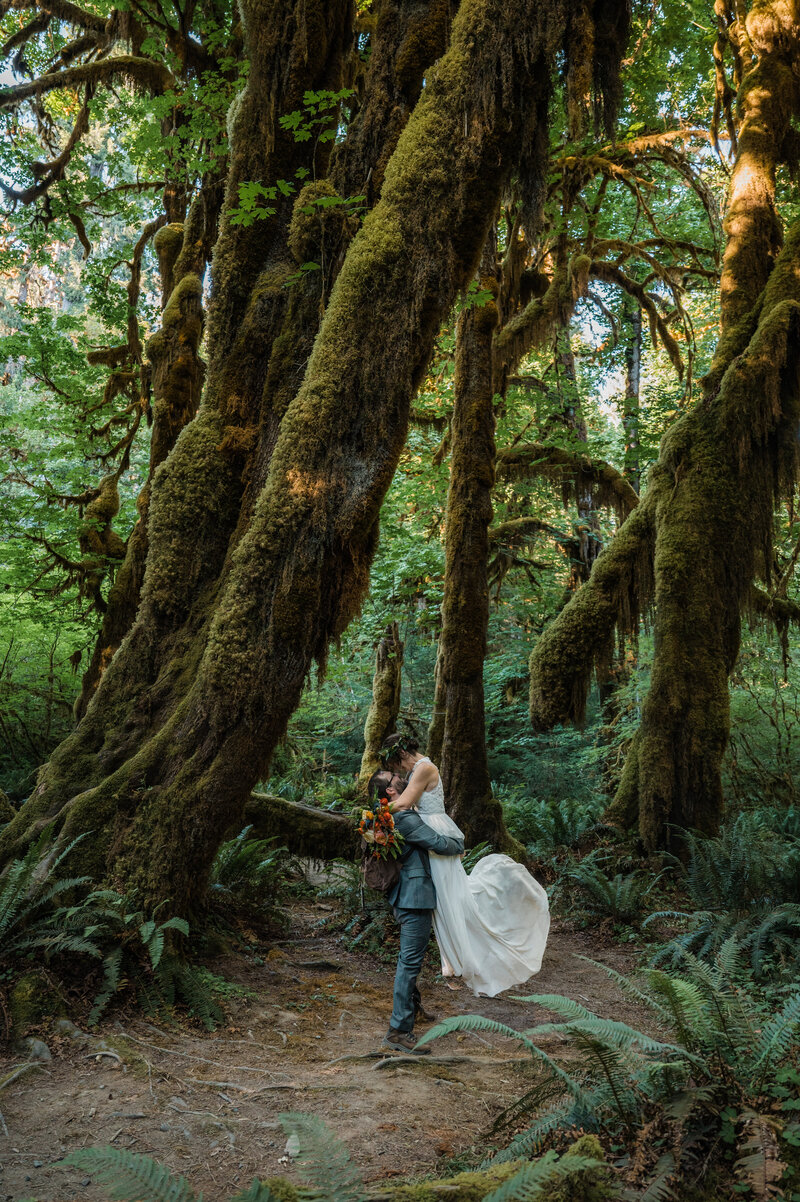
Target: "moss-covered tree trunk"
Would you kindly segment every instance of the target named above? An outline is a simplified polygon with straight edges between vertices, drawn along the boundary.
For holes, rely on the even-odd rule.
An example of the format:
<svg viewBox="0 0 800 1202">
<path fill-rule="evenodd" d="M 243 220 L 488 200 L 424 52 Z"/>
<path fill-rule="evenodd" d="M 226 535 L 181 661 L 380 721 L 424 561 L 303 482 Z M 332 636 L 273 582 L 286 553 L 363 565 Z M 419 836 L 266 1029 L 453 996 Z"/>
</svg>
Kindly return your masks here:
<svg viewBox="0 0 800 1202">
<path fill-rule="evenodd" d="M 749 603 L 753 577 L 770 575 L 773 506 L 796 478 L 800 299 L 800 229 L 793 225 L 780 256 L 781 226 L 775 206 L 775 176 L 800 102 L 796 70 L 799 52 L 795 19 L 787 5 L 761 0 L 747 17 L 747 30 L 757 60 L 739 89 L 741 128 L 725 226 L 727 239 L 721 283 L 721 338 L 700 402 L 666 434 L 643 501 L 596 563 L 592 577 L 540 641 L 531 659 L 531 711 L 535 725 L 546 726 L 578 715 L 585 703 L 591 659 L 608 651 L 615 623 L 630 623 L 652 584 L 655 607 L 655 655 L 650 687 L 611 816 L 624 824 L 636 824 L 649 850 L 669 842 L 671 824 L 714 832 L 722 812 L 721 764 L 729 733 L 728 677 L 739 648 L 741 609 Z"/>
<path fill-rule="evenodd" d="M 320 296 L 325 312 L 302 383 L 275 421 L 268 368 L 291 301 L 287 247 L 320 234 L 317 207 L 278 199 L 274 217 L 246 228 L 231 221 L 241 182 L 292 179 L 302 148 L 277 124 L 280 113 L 301 107 L 305 90 L 338 87 L 344 46 L 351 44 L 347 4 L 282 3 L 265 9 L 244 0 L 243 14 L 250 61 L 248 84 L 232 113 L 230 170 L 213 265 L 208 321 L 208 368 L 202 406 L 154 477 L 149 517 L 149 549 L 140 607 L 133 629 L 114 657 L 81 723 L 44 769 L 32 798 L 0 837 L 0 858 L 17 850 L 49 822 L 61 841 L 88 830 L 95 833 L 72 853 L 93 874 L 139 893 L 146 906 L 169 897 L 173 909 L 187 914 L 202 903 L 208 867 L 225 832 L 239 820 L 252 785 L 265 772 L 315 659 L 320 662 L 362 603 L 375 546 L 379 510 L 405 439 L 410 401 L 426 369 L 436 333 L 459 291 L 474 273 L 502 188 L 520 159 L 542 175 L 547 143 L 538 124 L 547 111 L 551 64 L 565 28 L 563 4 L 464 0 L 453 22 L 449 48 L 436 65 L 386 168 L 381 197 L 350 245 L 331 292 Z"/>
<path fill-rule="evenodd" d="M 441 760 L 441 772 L 448 810 L 464 832 L 468 847 L 487 840 L 502 850 L 511 844 L 503 819 L 501 805 L 493 798 L 487 758 L 483 678 L 489 614 L 488 558 L 495 456 L 495 428 L 493 371 L 493 339 L 498 320 L 497 300 L 498 288 L 495 240 L 491 235 L 484 250 L 480 267 L 480 289 L 492 297 L 481 307 L 471 306 L 460 314 L 456 327 L 454 402 L 451 429 L 450 479 L 446 513 L 446 559 L 438 671 L 444 696 L 444 723 Z"/>
<path fill-rule="evenodd" d="M 579 444 L 581 450 L 586 446 L 587 430 L 582 407 L 574 353 L 572 349 L 569 325 L 566 320 L 557 328 L 555 338 L 555 358 L 558 371 L 558 386 L 562 407 L 561 416 L 567 429 Z M 594 505 L 593 490 L 589 482 L 575 481 L 575 500 L 577 511 L 577 527 L 576 532 L 579 554 L 577 562 L 573 562 L 571 587 L 576 587 L 588 578 L 595 560 L 602 546 L 600 535 L 598 515 Z"/>
<path fill-rule="evenodd" d="M 359 785 L 364 788 L 370 777 L 380 766 L 380 751 L 387 736 L 395 730 L 401 702 L 402 670 L 404 648 L 397 621 L 388 625 L 376 649 L 376 658 L 372 689 L 372 699 L 365 723 L 364 734 L 365 746 L 359 774 Z"/>
<path fill-rule="evenodd" d="M 626 329 L 625 353 L 626 365 L 625 388 L 622 417 L 625 440 L 623 470 L 625 475 L 637 493 L 640 491 L 641 481 L 640 436 L 640 399 L 642 344 L 642 310 L 637 301 L 626 295 L 623 299 L 623 318 Z"/>
<path fill-rule="evenodd" d="M 443 676 L 442 669 L 441 639 L 437 648 L 437 655 L 434 672 L 434 694 L 431 718 L 427 733 L 427 755 L 435 764 L 441 764 L 442 749 L 446 716 L 446 687 Z"/>
</svg>

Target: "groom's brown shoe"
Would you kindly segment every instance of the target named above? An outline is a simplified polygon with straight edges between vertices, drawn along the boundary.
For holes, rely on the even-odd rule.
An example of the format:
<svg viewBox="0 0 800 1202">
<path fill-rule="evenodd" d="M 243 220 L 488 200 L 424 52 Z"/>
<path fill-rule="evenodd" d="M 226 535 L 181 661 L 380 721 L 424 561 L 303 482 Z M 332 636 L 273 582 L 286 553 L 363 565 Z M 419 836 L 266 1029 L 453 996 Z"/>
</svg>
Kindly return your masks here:
<svg viewBox="0 0 800 1202">
<path fill-rule="evenodd" d="M 427 1046 L 421 1048 L 417 1046 L 417 1042 L 412 1033 L 402 1032 L 390 1027 L 384 1039 L 384 1045 L 388 1046 L 399 1051 L 404 1051 L 408 1053 L 420 1055 L 430 1054 L 430 1050 Z"/>
</svg>

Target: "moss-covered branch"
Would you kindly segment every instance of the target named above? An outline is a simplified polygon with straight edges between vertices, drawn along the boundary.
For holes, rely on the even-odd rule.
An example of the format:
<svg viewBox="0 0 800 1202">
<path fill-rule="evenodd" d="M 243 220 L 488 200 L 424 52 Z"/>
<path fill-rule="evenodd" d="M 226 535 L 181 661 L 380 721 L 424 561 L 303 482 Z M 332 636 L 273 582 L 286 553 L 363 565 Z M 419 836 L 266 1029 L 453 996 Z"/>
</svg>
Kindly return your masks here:
<svg viewBox="0 0 800 1202">
<path fill-rule="evenodd" d="M 565 448 L 539 443 L 521 443 L 502 450 L 497 454 L 496 469 L 498 479 L 514 479 L 540 477 L 550 479 L 560 483 L 570 497 L 590 492 L 595 505 L 612 507 L 621 518 L 625 517 L 639 504 L 639 497 L 626 477 L 606 461 L 575 453 Z"/>
<path fill-rule="evenodd" d="M 640 612 L 647 604 L 652 588 L 651 567 L 655 487 L 624 523 L 611 543 L 604 548 L 595 562 L 590 577 L 541 636 L 532 653 L 530 663 L 530 712 L 534 729 L 551 729 L 555 724 L 582 721 L 592 674 L 596 665 L 606 666 L 612 653 L 615 628 L 629 630 L 635 627 Z"/>
<path fill-rule="evenodd" d="M 275 839 L 293 854 L 323 861 L 334 859 L 356 859 L 360 842 L 355 824 L 349 815 L 333 813 L 269 794 L 253 793 L 247 801 L 244 811 L 244 823 L 253 827 L 253 837 Z"/>
<path fill-rule="evenodd" d="M 771 621 L 780 626 L 792 625 L 800 625 L 800 605 L 787 598 L 771 595 L 754 584 L 751 589 L 749 603 L 754 613 Z"/>
<path fill-rule="evenodd" d="M 144 57 L 129 55 L 118 55 L 79 65 L 45 75 L 28 82 L 0 90 L 0 109 L 13 107 L 23 101 L 57 89 L 73 89 L 84 84 L 96 86 L 116 80 L 125 80 L 146 89 L 155 95 L 160 95 L 175 83 L 173 76 L 163 64 Z"/>
</svg>

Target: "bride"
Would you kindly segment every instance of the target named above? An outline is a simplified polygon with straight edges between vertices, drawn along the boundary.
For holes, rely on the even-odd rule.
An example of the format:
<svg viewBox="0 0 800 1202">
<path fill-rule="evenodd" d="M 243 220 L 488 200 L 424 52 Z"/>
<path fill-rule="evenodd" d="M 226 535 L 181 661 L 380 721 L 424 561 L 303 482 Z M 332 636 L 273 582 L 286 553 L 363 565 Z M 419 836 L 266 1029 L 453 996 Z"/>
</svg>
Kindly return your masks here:
<svg viewBox="0 0 800 1202">
<path fill-rule="evenodd" d="M 430 867 L 438 899 L 432 921 L 442 960 L 442 974 L 451 987 L 458 988 L 452 978 L 461 978 L 475 994 L 493 996 L 525 981 L 540 969 L 550 924 L 547 893 L 522 865 L 502 853 L 483 857 L 468 876 L 459 858 L 430 854 Z M 387 789 L 392 811 L 415 807 L 423 820 L 441 834 L 463 837 L 457 825 L 445 812 L 443 787 L 439 773 L 432 761 L 420 753 L 417 741 L 403 735 L 391 735 L 384 756 L 386 768 L 410 773 L 405 790 Z"/>
</svg>

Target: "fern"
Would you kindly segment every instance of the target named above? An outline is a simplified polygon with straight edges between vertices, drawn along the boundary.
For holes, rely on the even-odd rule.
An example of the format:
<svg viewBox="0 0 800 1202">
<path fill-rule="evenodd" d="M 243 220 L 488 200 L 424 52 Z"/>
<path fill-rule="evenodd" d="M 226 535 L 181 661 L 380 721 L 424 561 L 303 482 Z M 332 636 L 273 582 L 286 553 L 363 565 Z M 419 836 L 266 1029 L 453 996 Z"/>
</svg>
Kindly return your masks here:
<svg viewBox="0 0 800 1202">
<path fill-rule="evenodd" d="M 748 957 L 755 976 L 767 976 L 782 970 L 796 977 L 800 953 L 800 842 L 793 827 L 785 832 L 774 829 L 776 816 L 772 815 L 772 827 L 764 813 L 739 814 L 715 839 L 693 832 L 681 832 L 689 856 L 681 884 L 694 906 L 692 911 L 659 911 L 645 918 L 644 926 L 665 919 L 685 923 L 688 928 L 657 951 L 653 964 L 677 965 L 686 950 L 703 959 L 713 959 L 725 942 L 732 938 Z"/>
<path fill-rule="evenodd" d="M 778 1184 L 787 1166 L 780 1158 L 778 1142 L 773 1119 L 748 1110 L 741 1116 L 744 1128 L 751 1133 L 739 1146 L 742 1153 L 735 1165 L 736 1174 L 745 1179 L 756 1199 L 761 1202 L 782 1193 Z"/>
<path fill-rule="evenodd" d="M 484 857 L 492 852 L 492 846 L 490 842 L 484 841 L 469 849 L 465 854 L 462 861 L 465 872 L 470 873 L 477 863 Z"/>
<path fill-rule="evenodd" d="M 78 1150 L 67 1155 L 61 1163 L 86 1171 L 99 1180 L 110 1192 L 110 1197 L 117 1202 L 202 1202 L 202 1193 L 196 1194 L 183 1177 L 173 1175 L 163 1166 L 145 1155 L 111 1147 L 98 1147 Z"/>
<path fill-rule="evenodd" d="M 542 1061 L 547 1067 L 551 1074 L 559 1079 L 566 1090 L 572 1094 L 580 1094 L 580 1085 L 566 1072 L 542 1049 L 523 1033 L 496 1021 L 477 1015 L 463 1015 L 449 1018 L 442 1021 L 421 1036 L 417 1042 L 418 1047 L 423 1046 L 434 1039 L 450 1033 L 465 1030 L 483 1030 L 519 1041 L 531 1054 L 534 1058 Z"/>
<path fill-rule="evenodd" d="M 617 923 L 636 924 L 644 907 L 644 900 L 663 874 L 653 877 L 640 871 L 627 874 L 617 873 L 613 878 L 609 877 L 594 854 L 587 857 L 567 875 L 567 879 L 574 881 L 584 896 L 589 911 L 610 917 Z M 603 852 L 601 858 L 608 854 Z"/>
<path fill-rule="evenodd" d="M 759 1080 L 763 1080 L 788 1054 L 797 1043 L 795 1036 L 800 1024 L 800 993 L 795 993 L 786 1002 L 780 1012 L 775 1015 L 765 1024 L 757 1038 L 753 1048 L 754 1066 L 759 1075 Z"/>
<path fill-rule="evenodd" d="M 108 1004 L 119 988 L 123 951 L 122 947 L 116 947 L 105 957 L 103 966 L 104 970 L 103 982 L 99 991 L 95 998 L 88 1020 L 88 1026 L 95 1026 L 105 1010 Z"/>
<path fill-rule="evenodd" d="M 357 1169 L 353 1164 L 347 1150 L 320 1119 L 315 1116 L 297 1113 L 283 1113 L 279 1118 L 287 1134 L 296 1135 L 299 1141 L 299 1151 L 297 1162 L 317 1194 L 330 1202 L 363 1202 L 365 1195 L 363 1184 Z"/>
<path fill-rule="evenodd" d="M 558 1180 L 570 1175 L 606 1167 L 603 1162 L 589 1157 L 577 1155 L 567 1155 L 559 1159 L 555 1152 L 549 1151 L 534 1163 L 526 1165 L 518 1172 L 485 1197 L 483 1202 L 539 1202 L 546 1196 L 542 1191 L 552 1188 Z"/>
<path fill-rule="evenodd" d="M 789 1116 L 764 1119 L 757 1111 L 764 1092 L 800 1054 L 800 991 L 793 992 L 772 1015 L 766 1012 L 766 1002 L 744 988 L 741 950 L 729 939 L 711 964 L 684 951 L 681 976 L 654 969 L 646 970 L 643 987 L 607 968 L 607 973 L 653 1013 L 655 1021 L 673 1037 L 659 1040 L 622 1022 L 602 1018 L 573 1000 L 550 995 L 530 995 L 523 1000 L 561 1014 L 565 1021 L 542 1024 L 520 1033 L 475 1015 L 448 1019 L 422 1038 L 425 1043 L 452 1030 L 483 1029 L 518 1039 L 542 1067 L 543 1079 L 499 1118 L 535 1113 L 534 1121 L 496 1159 L 504 1161 L 535 1155 L 553 1134 L 578 1128 L 601 1133 L 635 1149 L 638 1131 L 660 1114 L 670 1130 L 669 1158 L 662 1157 L 647 1184 L 624 1195 L 640 1202 L 658 1202 L 672 1196 L 672 1182 L 687 1176 L 700 1180 L 731 1139 L 739 1158 L 739 1170 L 765 1199 L 777 1174 L 776 1132 L 788 1126 Z M 564 1044 L 567 1062 L 562 1066 L 536 1045 L 557 1035 Z M 731 1114 L 738 1116 L 731 1136 Z"/>
<path fill-rule="evenodd" d="M 233 839 L 223 844 L 217 853 L 211 871 L 211 888 L 218 891 L 245 896 L 249 899 L 264 904 L 281 896 L 285 891 L 288 880 L 287 874 L 295 862 L 285 846 L 275 847 L 275 839 L 255 839 L 250 837 L 253 826 L 247 826 Z"/>
</svg>

